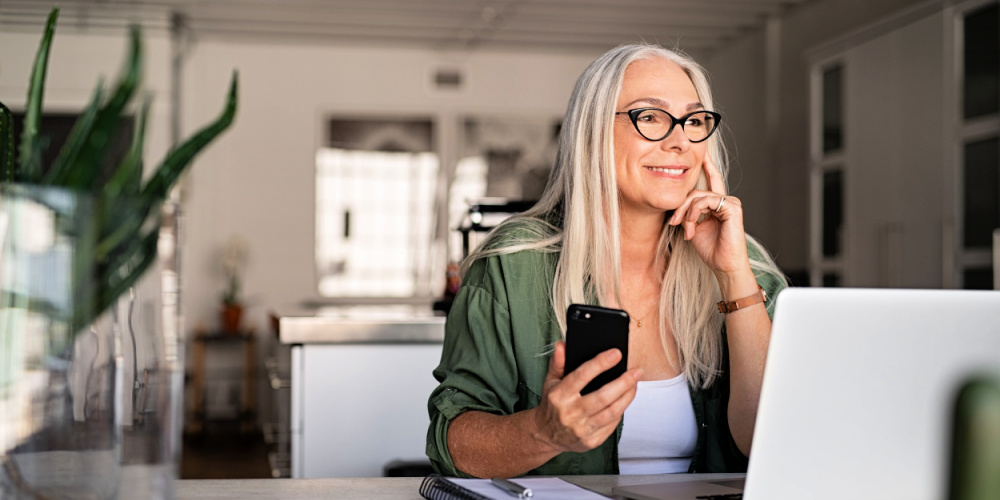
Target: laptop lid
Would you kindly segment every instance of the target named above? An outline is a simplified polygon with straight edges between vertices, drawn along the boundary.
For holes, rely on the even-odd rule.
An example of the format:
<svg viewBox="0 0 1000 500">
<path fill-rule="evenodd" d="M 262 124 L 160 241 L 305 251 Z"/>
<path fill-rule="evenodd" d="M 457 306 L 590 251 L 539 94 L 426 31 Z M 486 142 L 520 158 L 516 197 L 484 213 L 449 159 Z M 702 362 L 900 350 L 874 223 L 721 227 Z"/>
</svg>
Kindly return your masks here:
<svg viewBox="0 0 1000 500">
<path fill-rule="evenodd" d="M 1000 292 L 983 291 L 790 288 L 778 297 L 744 494 L 749 500 L 877 498 L 937 499 L 946 497 L 952 409 L 959 384 L 972 374 L 1000 372 Z"/>
</svg>

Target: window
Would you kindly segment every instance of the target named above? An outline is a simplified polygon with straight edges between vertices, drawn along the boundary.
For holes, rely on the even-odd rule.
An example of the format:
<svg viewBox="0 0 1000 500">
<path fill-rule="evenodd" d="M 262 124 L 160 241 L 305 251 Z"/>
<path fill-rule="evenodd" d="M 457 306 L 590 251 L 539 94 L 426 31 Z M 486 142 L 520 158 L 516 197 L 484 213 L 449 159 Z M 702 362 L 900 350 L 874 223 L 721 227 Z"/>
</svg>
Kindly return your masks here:
<svg viewBox="0 0 1000 500">
<path fill-rule="evenodd" d="M 981 268 L 968 268 L 963 271 L 963 288 L 975 290 L 991 290 L 994 288 L 993 277 L 993 269 L 990 267 L 985 267 Z"/>
<path fill-rule="evenodd" d="M 992 233 L 995 228 L 1000 228 L 1000 164 L 1000 139 L 995 138 L 965 143 L 963 174 L 964 179 L 963 228 L 964 248 L 990 248 L 992 244 Z"/>
<path fill-rule="evenodd" d="M 993 233 L 1000 228 L 1000 2 L 978 2 L 958 14 L 958 31 L 954 39 L 960 46 L 960 80 L 956 86 L 958 90 L 958 137 L 957 146 L 958 164 L 958 222 L 955 226 L 956 242 L 955 274 L 958 287 L 970 289 L 993 288 L 994 269 L 992 259 Z"/>
<path fill-rule="evenodd" d="M 535 201 L 539 199 L 546 185 L 556 155 L 557 143 L 561 120 L 545 116 L 513 116 L 484 115 L 463 117 L 460 124 L 461 136 L 459 155 L 449 194 L 449 228 L 454 229 L 462 225 L 471 204 L 475 202 L 502 203 L 512 201 Z M 463 257 L 465 244 L 472 250 L 480 243 L 485 233 L 470 232 L 465 235 L 468 241 L 462 242 L 460 234 L 453 232 L 454 239 L 451 243 L 450 258 L 457 261 Z M 488 228 L 506 217 L 510 213 L 493 213 L 491 219 L 482 223 Z"/>
<path fill-rule="evenodd" d="M 964 67 L 963 76 L 963 104 L 964 118 L 969 119 L 997 113 L 1000 109 L 1000 94 L 997 90 L 1000 76 L 1000 40 L 998 40 L 1000 13 L 1000 7 L 996 2 L 964 15 L 963 58 Z"/>
<path fill-rule="evenodd" d="M 42 168 L 45 172 L 51 167 L 66 142 L 79 115 L 68 113 L 44 113 L 40 120 L 38 137 L 42 152 Z M 105 174 L 109 175 L 121 162 L 126 156 L 134 134 L 134 121 L 132 117 L 128 116 L 123 118 L 111 140 L 105 162 Z M 21 136 L 23 132 L 24 112 L 13 111 L 14 152 L 13 157 L 18 159 L 19 153 Z"/>
<path fill-rule="evenodd" d="M 814 127 L 811 135 L 812 163 L 811 167 L 813 181 L 811 211 L 812 224 L 810 278 L 812 284 L 828 287 L 842 286 L 844 267 L 845 201 L 846 191 L 844 162 L 846 149 L 844 119 L 844 66 L 839 62 L 826 62 L 814 66 L 812 84 Z"/>
<path fill-rule="evenodd" d="M 843 172 L 839 169 L 831 169 L 823 172 L 822 199 L 822 252 L 824 257 L 837 257 L 840 253 L 842 244 L 841 237 L 843 226 Z"/>
<path fill-rule="evenodd" d="M 840 65 L 828 69 L 823 72 L 822 81 L 822 150 L 824 154 L 841 150 L 843 146 L 843 109 L 842 88 L 843 72 Z"/>
<path fill-rule="evenodd" d="M 840 274 L 834 273 L 824 273 L 822 279 L 822 287 L 837 287 L 841 286 L 840 281 Z"/>
<path fill-rule="evenodd" d="M 320 295 L 327 297 L 424 297 L 432 295 L 432 275 L 437 269 L 434 264 L 437 258 L 435 202 L 440 160 L 433 147 L 433 122 L 429 120 L 363 120 L 333 119 L 328 122 L 328 142 L 316 155 L 316 262 Z"/>
</svg>

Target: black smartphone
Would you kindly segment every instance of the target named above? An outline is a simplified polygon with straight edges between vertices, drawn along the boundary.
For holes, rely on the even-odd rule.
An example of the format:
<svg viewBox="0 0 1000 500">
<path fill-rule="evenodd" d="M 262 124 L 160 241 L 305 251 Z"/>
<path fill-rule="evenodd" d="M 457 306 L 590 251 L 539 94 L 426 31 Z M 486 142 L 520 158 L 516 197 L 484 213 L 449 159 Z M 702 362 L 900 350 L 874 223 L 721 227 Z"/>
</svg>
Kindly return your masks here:
<svg viewBox="0 0 1000 500">
<path fill-rule="evenodd" d="M 625 373 L 627 369 L 628 349 L 629 315 L 623 310 L 571 303 L 567 310 L 566 359 L 564 375 L 568 374 L 600 353 L 615 347 L 621 351 L 622 357 L 619 363 L 599 375 L 587 384 L 581 392 L 582 396 L 594 391 Z"/>
</svg>

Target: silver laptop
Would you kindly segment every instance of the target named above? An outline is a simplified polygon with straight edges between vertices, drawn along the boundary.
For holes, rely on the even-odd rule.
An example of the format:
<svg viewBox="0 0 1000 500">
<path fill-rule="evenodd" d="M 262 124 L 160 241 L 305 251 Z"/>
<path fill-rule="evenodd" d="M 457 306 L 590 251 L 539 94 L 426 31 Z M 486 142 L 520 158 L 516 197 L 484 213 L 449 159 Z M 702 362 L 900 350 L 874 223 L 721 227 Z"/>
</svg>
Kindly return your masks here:
<svg viewBox="0 0 1000 500">
<path fill-rule="evenodd" d="M 790 288 L 781 293 L 777 302 L 750 462 L 743 493 L 745 499 L 939 499 L 947 496 L 952 407 L 960 382 L 977 373 L 1000 374 L 1000 292 L 986 291 Z M 739 484 L 722 481 L 693 481 L 616 487 L 612 492 L 626 498 L 649 500 L 694 499 L 700 496 L 739 493 Z"/>
</svg>

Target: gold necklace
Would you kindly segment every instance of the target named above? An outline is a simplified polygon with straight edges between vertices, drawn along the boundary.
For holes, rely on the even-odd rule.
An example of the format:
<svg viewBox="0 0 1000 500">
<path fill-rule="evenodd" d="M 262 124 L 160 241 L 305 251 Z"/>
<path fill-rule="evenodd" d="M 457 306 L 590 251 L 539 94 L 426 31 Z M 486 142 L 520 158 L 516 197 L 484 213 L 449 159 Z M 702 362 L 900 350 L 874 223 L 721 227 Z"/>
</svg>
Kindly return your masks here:
<svg viewBox="0 0 1000 500">
<path fill-rule="evenodd" d="M 637 327 L 640 328 L 643 326 L 642 321 L 644 319 L 656 308 L 657 304 L 655 304 L 649 308 L 643 316 L 642 317 L 636 318 Z"/>
</svg>

